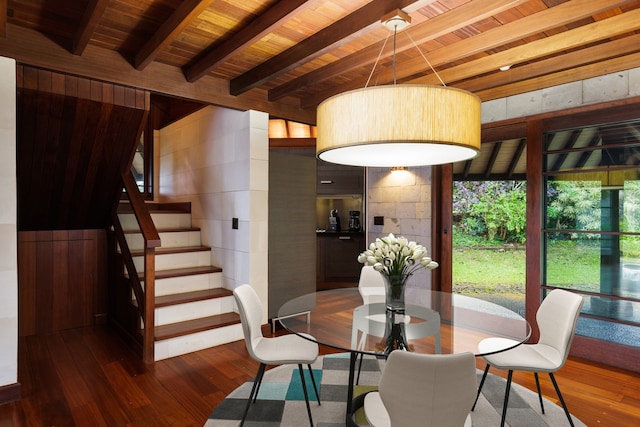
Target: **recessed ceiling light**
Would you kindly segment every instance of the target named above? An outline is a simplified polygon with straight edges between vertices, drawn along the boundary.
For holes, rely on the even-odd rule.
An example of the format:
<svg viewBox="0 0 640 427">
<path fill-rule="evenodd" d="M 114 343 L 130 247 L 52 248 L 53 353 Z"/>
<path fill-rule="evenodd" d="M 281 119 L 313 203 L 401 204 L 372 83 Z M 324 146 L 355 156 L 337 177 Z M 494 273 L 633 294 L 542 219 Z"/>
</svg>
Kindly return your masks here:
<svg viewBox="0 0 640 427">
<path fill-rule="evenodd" d="M 504 65 L 506 66 L 501 66 L 499 69 L 502 71 L 506 71 L 510 69 L 511 67 L 511 65 Z"/>
</svg>

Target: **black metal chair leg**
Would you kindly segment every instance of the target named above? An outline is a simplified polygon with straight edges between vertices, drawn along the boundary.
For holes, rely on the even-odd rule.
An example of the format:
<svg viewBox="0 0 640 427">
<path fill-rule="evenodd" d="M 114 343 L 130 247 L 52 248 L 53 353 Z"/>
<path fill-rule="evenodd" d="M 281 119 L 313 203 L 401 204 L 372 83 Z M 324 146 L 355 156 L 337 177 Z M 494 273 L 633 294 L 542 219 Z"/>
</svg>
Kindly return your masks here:
<svg viewBox="0 0 640 427">
<path fill-rule="evenodd" d="M 539 381 L 539 377 L 537 372 L 534 372 L 534 376 L 535 378 L 538 395 L 542 414 L 545 414 L 545 412 L 543 404 L 543 400 L 542 398 L 540 385 Z"/>
<path fill-rule="evenodd" d="M 359 383 L 360 374 L 363 361 L 363 353 L 360 353 L 359 360 L 360 358 L 359 362 L 358 371 L 356 381 L 356 385 L 360 384 Z"/>
<path fill-rule="evenodd" d="M 321 405 L 321 403 L 317 387 L 313 373 L 312 369 L 310 364 L 309 363 L 308 368 L 314 389 L 317 399 L 319 405 Z"/>
<path fill-rule="evenodd" d="M 474 411 L 476 405 L 480 395 L 483 385 L 487 375 L 490 368 L 490 364 L 487 364 L 484 371 L 481 381 L 479 385 L 476 398 L 473 405 L 470 411 Z"/>
<path fill-rule="evenodd" d="M 266 364 L 265 364 L 263 368 L 260 370 L 260 368 L 257 376 L 255 380 L 257 387 L 255 392 L 253 396 L 253 403 L 255 403 L 257 399 L 263 378 L 265 372 Z"/>
<path fill-rule="evenodd" d="M 299 372 L 301 379 L 302 386 L 306 404 L 311 427 L 313 427 L 313 421 L 310 406 L 308 395 L 306 387 L 306 382 L 304 378 L 304 371 L 302 365 L 303 364 L 298 364 Z"/>
<path fill-rule="evenodd" d="M 501 427 L 504 427 L 506 419 L 506 414 L 508 406 L 508 402 L 513 373 L 513 370 L 509 370 L 508 375 L 504 401 L 502 417 L 501 422 Z"/>
<path fill-rule="evenodd" d="M 261 383 L 264 373 L 266 365 L 263 363 L 261 363 L 258 370 L 249 398 L 247 399 L 247 403 L 241 420 L 240 427 L 243 426 L 251 404 L 252 400 L 254 400 L 254 396 L 257 396 L 260 382 Z"/>
<path fill-rule="evenodd" d="M 571 427 L 575 427 L 573 422 L 570 414 L 562 396 L 560 390 L 553 374 L 553 373 L 549 372 L 549 375 L 551 379 L 555 389 L 563 408 L 566 415 L 569 421 Z"/>
</svg>

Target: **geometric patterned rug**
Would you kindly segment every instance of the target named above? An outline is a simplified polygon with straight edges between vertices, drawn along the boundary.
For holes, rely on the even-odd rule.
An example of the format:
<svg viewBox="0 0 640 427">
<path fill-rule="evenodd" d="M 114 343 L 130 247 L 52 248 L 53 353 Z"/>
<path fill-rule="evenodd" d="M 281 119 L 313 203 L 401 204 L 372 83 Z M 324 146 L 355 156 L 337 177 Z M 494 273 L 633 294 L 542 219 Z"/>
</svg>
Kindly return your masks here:
<svg viewBox="0 0 640 427">
<path fill-rule="evenodd" d="M 257 401 L 251 405 L 244 426 L 249 427 L 295 427 L 308 426 L 309 422 L 297 365 L 283 365 L 269 370 L 265 373 Z M 345 427 L 345 419 L 349 361 L 349 353 L 327 355 L 319 358 L 312 366 L 313 374 L 319 387 L 321 406 L 317 403 L 307 368 L 304 369 L 314 423 L 315 427 Z M 562 408 L 545 399 L 544 403 L 545 415 L 540 413 L 537 394 L 512 382 L 507 419 L 507 425 L 511 427 L 553 427 L 569 425 Z M 483 387 L 483 392 L 471 416 L 474 427 L 494 427 L 500 424 L 505 387 L 505 380 L 489 373 Z M 254 381 L 248 381 L 228 395 L 214 410 L 205 424 L 205 427 L 237 427 L 239 423 Z M 354 395 L 377 389 L 384 361 L 371 357 L 364 359 L 360 376 L 360 384 L 354 391 Z M 358 411 L 355 416 L 356 424 L 363 426 L 368 426 L 362 412 Z M 586 427 L 579 419 L 572 417 L 576 427 Z M 483 373 L 478 370 L 478 383 Z"/>
</svg>

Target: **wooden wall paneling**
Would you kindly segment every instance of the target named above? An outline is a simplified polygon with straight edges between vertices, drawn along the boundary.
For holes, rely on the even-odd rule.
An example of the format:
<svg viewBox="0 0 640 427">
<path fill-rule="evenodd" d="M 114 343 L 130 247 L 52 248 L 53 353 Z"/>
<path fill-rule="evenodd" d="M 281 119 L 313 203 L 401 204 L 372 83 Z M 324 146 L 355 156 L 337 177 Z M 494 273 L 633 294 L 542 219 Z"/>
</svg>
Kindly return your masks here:
<svg viewBox="0 0 640 427">
<path fill-rule="evenodd" d="M 54 231 L 51 243 L 51 258 L 47 260 L 51 265 L 52 276 L 50 282 L 45 278 L 38 285 L 38 293 L 42 292 L 43 296 L 47 297 L 51 296 L 52 306 L 50 312 L 51 320 L 49 329 L 45 329 L 41 332 L 49 332 L 67 329 L 79 326 L 76 321 L 79 312 L 84 309 L 81 305 L 81 296 L 79 291 L 76 287 L 77 283 L 74 276 L 83 265 L 79 263 L 70 268 L 70 243 L 67 231 Z M 46 313 L 49 311 L 43 308 L 39 313 Z M 42 242 L 43 245 L 48 246 L 47 242 Z"/>
<path fill-rule="evenodd" d="M 65 94 L 70 97 L 78 97 L 79 79 L 78 77 L 65 74 L 64 76 L 65 78 Z"/>
<path fill-rule="evenodd" d="M 24 113 L 18 115 L 17 125 L 17 129 L 19 141 L 16 148 L 17 162 L 17 195 L 19 220 L 18 224 L 20 227 L 20 220 L 24 221 L 30 219 L 33 213 L 26 203 L 34 197 L 31 196 L 32 190 L 30 176 L 36 165 L 36 160 L 35 156 L 31 154 L 36 138 L 36 117 Z M 22 112 L 35 110 L 36 98 L 31 90 L 26 89 L 19 91 L 19 96 L 22 100 L 18 103 Z"/>
<path fill-rule="evenodd" d="M 65 144 L 64 139 L 61 134 L 64 116 L 64 96 L 52 93 L 48 96 L 49 102 L 46 134 L 44 141 L 35 141 L 39 146 L 43 143 L 46 144 L 45 155 L 43 160 L 44 168 L 42 172 L 46 174 L 44 178 L 37 171 L 33 171 L 32 178 L 36 187 L 36 194 L 40 194 L 42 205 L 50 208 L 43 210 L 39 210 L 41 218 L 48 213 L 52 215 L 53 218 L 57 218 L 57 213 L 58 209 L 56 196 L 60 190 L 60 184 L 58 172 L 66 163 L 66 154 L 63 147 Z M 39 147 L 35 147 L 36 152 Z"/>
<path fill-rule="evenodd" d="M 22 232 L 18 234 L 18 282 L 19 280 L 18 295 L 19 331 L 19 336 L 33 335 L 37 329 L 35 322 L 37 272 L 36 265 L 37 255 L 36 251 L 37 247 L 35 243 L 36 237 L 36 232 Z"/>
<path fill-rule="evenodd" d="M 36 280 L 34 284 L 36 294 L 34 311 L 36 330 L 33 332 L 37 334 L 48 333 L 53 330 L 55 299 L 53 293 L 53 243 L 50 236 L 52 232 L 38 232 L 36 243 Z M 66 260 L 58 260 L 61 262 L 66 262 Z M 45 235 L 49 236 L 47 239 Z"/>
<path fill-rule="evenodd" d="M 107 295 L 106 264 L 106 235 L 104 230 L 58 230 L 54 231 L 20 232 L 18 238 L 19 312 L 19 336 L 43 334 L 79 327 L 91 326 L 106 319 Z"/>
<path fill-rule="evenodd" d="M 80 155 L 82 142 L 80 138 L 76 137 L 82 129 L 82 122 L 75 119 L 77 112 L 80 108 L 78 98 L 74 97 L 68 97 L 65 101 L 65 117 L 71 118 L 65 122 L 63 138 L 67 141 L 67 147 L 64 176 L 60 181 L 61 192 L 59 200 L 60 212 L 59 223 L 69 223 L 71 212 L 73 208 L 73 200 L 76 183 L 80 172 L 83 166 L 83 161 Z M 77 89 L 77 80 L 75 85 L 69 81 Z"/>
</svg>

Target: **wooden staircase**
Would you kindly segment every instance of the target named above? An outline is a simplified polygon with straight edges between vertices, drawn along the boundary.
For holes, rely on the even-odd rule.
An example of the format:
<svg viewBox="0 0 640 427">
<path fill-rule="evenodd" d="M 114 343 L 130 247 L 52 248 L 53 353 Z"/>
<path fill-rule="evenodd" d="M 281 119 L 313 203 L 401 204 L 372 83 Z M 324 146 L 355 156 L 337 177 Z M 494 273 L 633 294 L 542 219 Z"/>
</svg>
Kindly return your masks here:
<svg viewBox="0 0 640 427">
<path fill-rule="evenodd" d="M 148 203 L 151 216 L 160 236 L 162 246 L 155 249 L 155 297 L 154 360 L 160 360 L 242 339 L 243 334 L 239 316 L 235 311 L 233 292 L 222 287 L 222 269 L 211 264 L 211 248 L 202 244 L 200 229 L 192 227 L 190 208 L 188 204 L 169 204 L 165 205 Z M 141 281 L 144 285 L 144 241 L 140 232 L 134 215 L 125 211 L 118 214 L 133 261 Z"/>
</svg>

